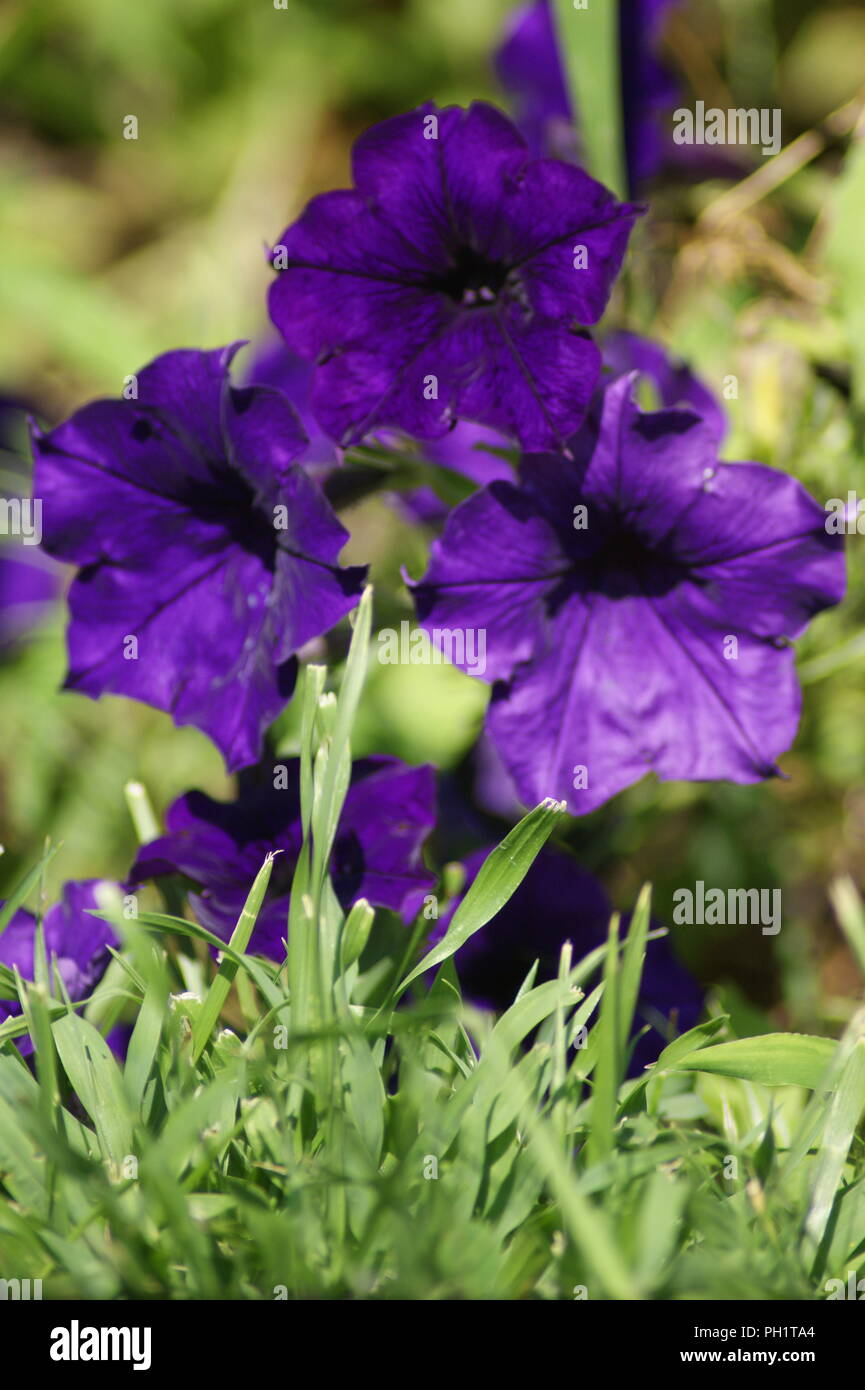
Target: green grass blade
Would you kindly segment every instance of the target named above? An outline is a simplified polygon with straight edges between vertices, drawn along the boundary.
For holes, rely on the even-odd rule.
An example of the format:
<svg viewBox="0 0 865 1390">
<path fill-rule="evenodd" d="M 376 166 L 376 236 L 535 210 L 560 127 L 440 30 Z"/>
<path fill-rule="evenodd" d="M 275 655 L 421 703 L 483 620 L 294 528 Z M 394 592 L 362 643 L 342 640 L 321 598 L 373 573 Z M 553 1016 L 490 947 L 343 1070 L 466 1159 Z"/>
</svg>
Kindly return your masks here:
<svg viewBox="0 0 865 1390">
<path fill-rule="evenodd" d="M 619 44 L 619 0 L 590 0 L 585 8 L 576 8 L 572 0 L 554 0 L 554 18 L 560 55 L 577 122 L 584 163 L 590 173 L 622 198 L 626 193 Z"/>
<path fill-rule="evenodd" d="M 678 1059 L 672 1065 L 675 1069 L 701 1071 L 729 1077 L 735 1077 L 769 1086 L 796 1085 L 814 1089 L 819 1086 L 837 1050 L 838 1044 L 830 1039 L 797 1034 L 766 1034 L 756 1038 L 736 1040 L 707 1047 Z"/>
<path fill-rule="evenodd" d="M 565 805 L 548 798 L 524 817 L 486 859 L 473 883 L 455 913 L 445 937 L 409 974 L 401 983 L 400 992 L 428 970 L 440 964 L 454 954 L 465 941 L 489 922 L 510 898 L 525 876 L 565 809 Z"/>
<path fill-rule="evenodd" d="M 209 1040 L 223 1008 L 239 967 L 235 957 L 245 954 L 261 908 L 271 876 L 274 854 L 268 853 L 255 879 L 230 940 L 231 956 L 224 956 L 209 989 L 193 1028 L 192 1049 L 193 1062 L 197 1062 Z"/>
<path fill-rule="evenodd" d="M 72 1087 L 94 1124 L 103 1156 L 119 1167 L 125 1157 L 132 1152 L 132 1120 L 121 1073 L 109 1046 L 99 1032 L 85 1020 L 73 1013 L 68 1013 L 53 1024 L 53 1035 L 61 1062 Z"/>
<path fill-rule="evenodd" d="M 810 1188 L 810 1199 L 805 1225 L 805 1236 L 817 1248 L 823 1239 L 841 1183 L 850 1147 L 865 1108 L 865 1036 L 856 1042 L 844 1067 L 840 1081 L 830 1103 L 821 1145 Z"/>
<path fill-rule="evenodd" d="M 23 905 L 32 890 L 39 882 L 47 866 L 57 852 L 60 846 L 56 845 L 47 849 L 40 860 L 25 876 L 5 901 L 0 911 L 0 935 L 2 935 L 16 911 Z"/>
<path fill-rule="evenodd" d="M 590 1164 L 601 1162 L 610 1155 L 614 1147 L 614 1134 L 619 1086 L 624 1068 L 624 1049 L 620 1034 L 620 967 L 618 945 L 619 915 L 614 915 L 610 923 L 607 953 L 604 966 L 603 991 L 597 1037 L 597 1058 L 594 1070 L 594 1083 L 591 1102 L 589 1134 L 587 1142 L 587 1157 Z"/>
</svg>

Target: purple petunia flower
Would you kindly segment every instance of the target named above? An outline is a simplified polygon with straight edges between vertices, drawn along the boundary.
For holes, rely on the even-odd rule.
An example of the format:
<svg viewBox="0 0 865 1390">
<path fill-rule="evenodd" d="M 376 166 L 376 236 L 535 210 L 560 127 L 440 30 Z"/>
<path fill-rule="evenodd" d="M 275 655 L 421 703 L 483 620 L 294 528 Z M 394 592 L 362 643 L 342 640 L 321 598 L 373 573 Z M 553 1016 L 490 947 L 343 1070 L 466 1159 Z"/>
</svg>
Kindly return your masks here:
<svg viewBox="0 0 865 1390">
<path fill-rule="evenodd" d="M 203 926 L 226 940 L 230 937 L 256 875 L 268 852 L 281 851 L 274 862 L 270 886 L 250 942 L 250 951 L 281 961 L 284 957 L 290 887 L 302 840 L 299 794 L 299 761 L 291 760 L 286 766 L 285 789 L 268 783 L 245 792 L 233 803 L 220 803 L 197 791 L 176 800 L 167 813 L 167 835 L 141 848 L 131 873 L 132 883 L 178 871 L 201 886 L 192 901 Z M 336 894 L 345 909 L 361 897 L 411 920 L 436 881 L 424 867 L 420 848 L 435 822 L 435 787 L 432 767 L 410 767 L 391 757 L 377 757 L 356 761 L 336 836 L 330 871 Z"/>
<path fill-rule="evenodd" d="M 516 122 L 534 155 L 553 154 L 566 158 L 577 157 L 579 145 L 579 119 L 575 118 L 556 35 L 551 0 L 535 0 L 519 8 L 510 19 L 505 39 L 495 58 L 499 80 L 511 98 Z M 677 86 L 656 55 L 665 13 L 676 0 L 620 0 L 619 23 L 623 130 L 630 187 L 637 187 L 656 173 L 666 149 L 674 146 L 661 128 L 661 115 L 675 103 Z"/>
<path fill-rule="evenodd" d="M 318 195 L 285 233 L 271 256 L 279 273 L 270 290 L 270 316 L 292 350 L 317 365 L 312 404 L 322 428 L 345 445 L 383 427 L 397 427 L 424 440 L 444 435 L 458 417 L 473 420 L 517 438 L 528 448 L 556 447 L 580 423 L 599 377 L 599 354 L 582 325 L 595 323 L 602 314 L 638 209 L 622 203 L 577 167 L 555 160 L 528 160 L 525 142 L 505 116 L 489 105 L 476 102 L 467 110 L 426 105 L 369 129 L 353 150 L 354 189 Z"/>
<path fill-rule="evenodd" d="M 566 940 L 573 944 L 575 963 L 606 941 L 612 907 L 599 882 L 569 855 L 554 848 L 543 849 L 510 900 L 482 930 L 469 938 L 456 954 L 456 967 L 465 997 L 481 1007 L 501 1012 L 511 1006 L 534 961 L 538 960 L 537 984 L 556 977 L 561 947 Z M 632 1076 L 657 1059 L 673 1028 L 678 1034 L 696 1025 L 703 1009 L 703 990 L 675 957 L 666 936 L 648 942 L 635 1023 L 637 1032 L 648 1024 L 651 1030 L 637 1043 L 629 1071 Z M 488 852 L 480 849 L 466 858 L 466 887 L 442 915 L 431 934 L 430 945 L 442 938 L 466 889 L 473 881 Z M 620 934 L 627 932 L 627 918 Z"/>
<path fill-rule="evenodd" d="M 357 603 L 365 570 L 339 568 L 337 558 L 348 537 L 319 489 L 295 461 L 306 439 L 287 398 L 265 387 L 233 388 L 227 373 L 236 347 L 206 352 L 176 350 L 157 359 L 138 374 L 136 399 L 94 401 L 49 433 L 34 432 L 34 491 L 44 502 L 44 545 L 50 554 L 82 567 L 70 588 L 69 671 L 65 685 L 95 697 L 107 692 L 129 695 L 170 713 L 176 724 L 194 724 L 212 737 L 232 769 L 256 761 L 265 729 L 281 711 L 294 686 L 297 649 L 335 625 Z"/>
<path fill-rule="evenodd" d="M 617 377 L 636 371 L 650 380 L 658 395 L 660 405 L 666 408 L 684 404 L 694 410 L 712 430 L 718 443 L 722 443 L 727 431 L 727 422 L 725 414 L 715 395 L 690 369 L 685 362 L 665 350 L 660 344 L 634 333 L 621 331 L 609 335 L 603 346 L 604 363 Z"/>
<path fill-rule="evenodd" d="M 107 922 L 91 913 L 97 906 L 95 891 L 99 880 L 66 883 L 61 901 L 47 911 L 43 920 L 44 942 L 50 970 L 55 957 L 60 975 L 71 1000 L 75 1003 L 86 998 L 100 980 L 110 962 L 109 946 L 119 947 L 115 933 Z M 10 968 L 17 967 L 23 979 L 33 980 L 36 920 L 29 911 L 18 909 L 0 936 L 0 963 Z M 21 1013 L 18 1000 L 0 999 L 0 1023 Z M 19 1050 L 26 1055 L 33 1051 L 29 1036 L 17 1039 Z"/>
<path fill-rule="evenodd" d="M 486 630 L 486 679 L 496 682 L 486 727 L 526 804 L 548 795 L 566 799 L 575 814 L 590 811 L 652 769 L 662 779 L 755 781 L 776 773 L 775 760 L 794 740 L 801 701 L 789 644 L 816 613 L 840 600 L 845 586 L 842 540 L 825 532 L 825 513 L 796 480 L 762 465 L 717 463 L 713 429 L 690 411 L 639 412 L 631 398 L 632 377 L 609 385 L 591 423 L 571 441 L 572 456 L 535 455 L 524 459 L 522 485 L 495 483 L 458 506 L 432 550 L 428 574 L 413 587 L 419 619 L 425 628 Z"/>
</svg>

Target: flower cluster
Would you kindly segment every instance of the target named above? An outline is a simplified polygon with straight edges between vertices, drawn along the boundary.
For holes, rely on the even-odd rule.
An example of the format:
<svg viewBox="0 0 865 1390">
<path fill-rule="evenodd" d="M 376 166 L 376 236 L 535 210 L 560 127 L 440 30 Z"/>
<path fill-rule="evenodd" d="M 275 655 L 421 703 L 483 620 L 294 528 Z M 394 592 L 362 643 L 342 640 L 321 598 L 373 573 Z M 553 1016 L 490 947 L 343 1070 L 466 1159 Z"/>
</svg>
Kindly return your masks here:
<svg viewBox="0 0 865 1390">
<path fill-rule="evenodd" d="M 427 575 L 410 585 L 420 622 L 430 633 L 484 630 L 491 695 L 485 733 L 524 803 L 552 795 L 587 813 L 642 776 L 751 782 L 773 775 L 796 730 L 800 702 L 790 643 L 814 615 L 843 596 L 841 541 L 825 532 L 822 511 L 793 478 L 758 464 L 718 462 L 724 415 L 708 389 L 657 345 L 622 331 L 594 341 L 641 207 L 620 201 L 580 167 L 558 137 L 575 120 L 555 51 L 549 4 L 542 0 L 522 13 L 498 60 L 503 82 L 516 92 L 521 129 L 490 104 L 440 108 L 430 103 L 367 130 L 352 151 L 353 188 L 317 195 L 273 246 L 269 313 L 278 334 L 235 381 L 230 373 L 237 348 L 169 351 L 128 380 L 121 399 L 89 403 L 53 430 L 33 429 L 34 493 L 44 503 L 44 551 L 77 569 L 69 591 L 67 687 L 95 698 L 108 691 L 143 701 L 208 734 L 243 780 L 234 803 L 191 792 L 169 808 L 166 834 L 140 851 L 130 883 L 178 872 L 192 883 L 199 920 L 225 940 L 266 852 L 280 850 L 252 949 L 283 959 L 288 893 L 301 842 L 298 764 L 284 763 L 279 783 L 262 760 L 265 736 L 291 696 L 303 648 L 335 627 L 357 603 L 366 570 L 338 563 L 348 535 L 329 500 L 351 446 L 407 442 L 478 489 L 449 513 L 429 491 L 407 499 L 408 514 L 444 529 L 433 543 Z M 435 820 L 433 770 L 375 757 L 356 764 L 334 847 L 332 883 L 344 908 L 360 898 L 413 920 L 435 882 L 421 854 Z M 470 994 L 503 1003 L 536 955 L 547 965 L 565 935 L 586 948 L 600 940 L 609 907 L 600 889 L 567 857 L 546 853 L 503 914 L 459 956 Z M 670 0 L 621 5 L 627 150 L 633 185 L 644 181 L 659 159 L 650 113 L 669 96 L 668 80 L 645 44 Z M 108 928 L 80 912 L 81 884 L 46 918 L 46 937 L 76 998 L 89 986 L 109 939 Z M 646 1003 L 650 1016 L 694 1021 L 700 1000 L 665 948 L 652 948 Z M 5 958 L 32 967 L 32 922 L 19 913 L 3 939 Z M 644 414 L 633 399 L 638 374 L 650 377 L 662 410 Z"/>
</svg>

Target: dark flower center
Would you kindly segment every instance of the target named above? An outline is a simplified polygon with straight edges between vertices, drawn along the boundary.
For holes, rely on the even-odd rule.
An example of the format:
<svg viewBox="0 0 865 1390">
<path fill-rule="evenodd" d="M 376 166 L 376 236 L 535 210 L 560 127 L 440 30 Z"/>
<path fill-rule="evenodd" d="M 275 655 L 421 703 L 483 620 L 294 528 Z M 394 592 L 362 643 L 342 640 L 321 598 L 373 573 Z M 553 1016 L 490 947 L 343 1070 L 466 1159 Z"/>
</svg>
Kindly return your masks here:
<svg viewBox="0 0 865 1390">
<path fill-rule="evenodd" d="M 331 871 L 335 889 L 341 903 L 345 908 L 357 896 L 365 873 L 366 863 L 363 848 L 356 832 L 352 830 L 342 830 L 338 833 L 334 846 L 331 863 Z"/>
<path fill-rule="evenodd" d="M 605 532 L 602 543 L 592 559 L 593 587 L 610 597 L 621 597 L 639 595 L 659 597 L 675 588 L 686 576 L 686 570 L 660 549 L 649 545 L 633 530 L 621 524 L 612 524 Z"/>
<path fill-rule="evenodd" d="M 588 530 L 568 533 L 565 544 L 571 562 L 547 600 L 550 611 L 555 612 L 575 594 L 584 595 L 596 593 L 612 599 L 637 598 L 657 598 L 670 592 L 684 582 L 695 579 L 691 570 L 674 556 L 664 544 L 646 540 L 633 525 L 612 514 L 591 509 Z"/>
<path fill-rule="evenodd" d="M 187 500 L 190 507 L 200 519 L 223 527 L 233 543 L 259 558 L 264 566 L 271 571 L 275 569 L 277 550 L 277 533 L 270 516 L 256 503 L 255 490 L 245 477 L 235 470 L 227 467 L 214 470 L 218 480 L 212 485 L 195 483 Z"/>
<path fill-rule="evenodd" d="M 296 857 L 290 853 L 283 853 L 275 855 L 267 894 L 268 899 L 281 898 L 290 894 L 296 866 Z"/>
<path fill-rule="evenodd" d="M 510 267 L 489 259 L 467 246 L 460 246 L 453 255 L 453 265 L 443 274 L 429 277 L 425 287 L 445 294 L 457 304 L 464 307 L 481 307 L 493 304 L 507 283 Z"/>
</svg>

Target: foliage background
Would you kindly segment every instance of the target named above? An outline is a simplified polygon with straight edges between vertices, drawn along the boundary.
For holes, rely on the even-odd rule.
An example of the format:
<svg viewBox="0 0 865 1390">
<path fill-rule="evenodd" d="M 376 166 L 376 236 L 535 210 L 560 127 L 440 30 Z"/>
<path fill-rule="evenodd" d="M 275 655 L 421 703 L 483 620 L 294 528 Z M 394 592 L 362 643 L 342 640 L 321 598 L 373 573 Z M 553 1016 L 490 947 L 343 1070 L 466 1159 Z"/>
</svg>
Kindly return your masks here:
<svg viewBox="0 0 865 1390">
<path fill-rule="evenodd" d="M 511 4 L 500 0 L 293 0 L 281 11 L 268 0 L 153 0 L 130 7 L 103 0 L 8 0 L 0 16 L 0 391 L 24 398 L 39 419 L 54 422 L 95 394 L 118 395 L 124 378 L 157 353 L 178 346 L 208 347 L 265 333 L 264 295 L 270 276 L 262 252 L 313 193 L 347 184 L 350 143 L 367 124 L 431 98 L 440 103 L 502 98 L 489 61 Z M 688 0 L 668 27 L 664 50 L 684 89 L 682 102 L 783 108 L 784 146 L 796 140 L 785 181 L 743 199 L 737 173 L 705 180 L 667 173 L 647 192 L 652 210 L 634 243 L 628 270 L 605 322 L 656 336 L 688 359 L 717 392 L 730 374 L 739 380 L 724 457 L 759 460 L 795 472 L 821 501 L 864 490 L 865 294 L 861 233 L 865 210 L 864 144 L 850 133 L 865 70 L 865 5 L 800 0 Z M 740 1035 L 777 1027 L 837 1031 L 863 982 L 832 920 L 826 885 L 841 871 L 865 881 L 865 607 L 861 540 L 849 545 L 849 597 L 841 609 L 819 618 L 799 646 L 806 704 L 799 739 L 782 763 L 789 779 L 754 787 L 643 783 L 570 828 L 568 840 L 624 907 L 651 878 L 658 916 L 669 920 L 673 890 L 702 878 L 709 886 L 782 888 L 784 928 L 774 940 L 751 928 L 683 927 L 676 948 L 728 1010 Z M 63 842 L 45 886 L 50 901 L 64 878 L 123 877 L 135 848 L 122 791 L 130 777 L 143 780 L 159 809 L 193 785 L 223 796 L 231 791 L 218 754 L 196 730 L 173 730 L 168 717 L 125 700 L 58 693 L 65 665 L 61 606 L 49 624 L 0 668 L 0 886 L 6 889 L 38 856 L 46 837 Z M 447 669 L 372 666 L 355 741 L 356 755 L 376 750 L 457 770 L 478 734 L 487 688 Z M 398 565 L 421 572 L 426 537 L 410 532 L 386 501 L 375 498 L 343 517 L 353 534 L 345 560 L 372 560 L 383 622 L 411 613 Z M 746 149 L 732 152 L 744 175 L 768 164 Z M 124 116 L 139 120 L 138 141 L 123 139 Z M 282 730 L 286 749 L 294 738 L 291 715 Z"/>
</svg>

